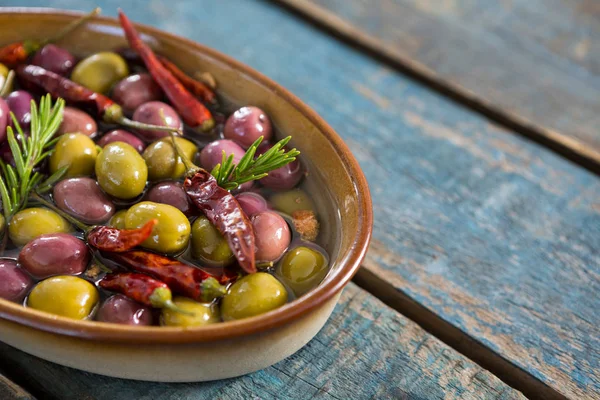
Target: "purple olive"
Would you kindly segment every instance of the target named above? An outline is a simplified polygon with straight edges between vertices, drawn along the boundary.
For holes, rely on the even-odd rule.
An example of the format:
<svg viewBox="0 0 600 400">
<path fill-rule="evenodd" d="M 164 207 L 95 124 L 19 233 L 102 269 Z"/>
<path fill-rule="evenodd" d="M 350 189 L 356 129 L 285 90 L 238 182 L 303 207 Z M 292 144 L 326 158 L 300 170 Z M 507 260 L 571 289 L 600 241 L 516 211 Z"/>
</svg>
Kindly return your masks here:
<svg viewBox="0 0 600 400">
<path fill-rule="evenodd" d="M 162 97 L 162 91 L 150 75 L 146 73 L 131 75 L 118 82 L 114 87 L 112 91 L 112 99 L 123 107 L 128 112 L 132 112 L 138 108 L 142 104 L 153 101 L 159 101 Z"/>
<path fill-rule="evenodd" d="M 33 96 L 30 93 L 23 90 L 16 90 L 11 93 L 7 96 L 6 101 L 11 111 L 15 116 L 19 124 L 22 129 L 29 129 L 31 121 L 31 101 L 33 100 Z M 12 127 L 12 119 L 10 123 Z"/>
<path fill-rule="evenodd" d="M 140 153 L 142 153 L 146 146 L 142 140 L 133 134 L 125 130 L 121 129 L 115 129 L 105 134 L 98 140 L 97 144 L 102 147 L 103 147 L 110 143 L 115 142 L 124 142 L 130 145 L 136 149 Z"/>
<path fill-rule="evenodd" d="M 0 98 L 0 142 L 4 142 L 6 135 L 6 129 L 9 124 L 10 114 L 10 110 L 9 106 L 6 101 L 2 98 Z"/>
<path fill-rule="evenodd" d="M 183 189 L 181 183 L 173 181 L 165 181 L 158 183 L 148 190 L 146 196 L 146 200 L 156 203 L 168 204 L 178 209 L 188 216 L 192 210 L 189 198 Z"/>
<path fill-rule="evenodd" d="M 22 269 L 18 267 L 16 261 L 8 259 L 0 259 L 0 298 L 15 302 L 22 302 L 24 298 L 33 284 L 33 281 L 30 276 L 25 273 Z"/>
<path fill-rule="evenodd" d="M 46 45 L 36 52 L 32 59 L 31 63 L 58 74 L 62 76 L 69 76 L 76 63 L 76 58 L 67 50 L 53 44 Z"/>
<path fill-rule="evenodd" d="M 54 233 L 39 236 L 28 243 L 21 250 L 18 257 L 19 264 L 34 277 L 40 279 L 55 275 L 77 275 L 85 271 L 91 256 L 88 248 L 82 240 L 68 234 L 62 233 Z"/>
<path fill-rule="evenodd" d="M 83 222 L 89 224 L 99 224 L 110 219 L 115 211 L 115 205 L 105 193 L 100 188 L 96 180 L 86 177 L 79 177 L 66 179 L 56 184 L 53 190 L 53 195 L 56 205 L 62 210 L 72 215 Z"/>
<path fill-rule="evenodd" d="M 223 132 L 225 138 L 236 142 L 246 149 L 252 145 L 261 135 L 264 141 L 268 141 L 272 136 L 272 126 L 269 117 L 260 108 L 249 106 L 251 107 L 243 107 L 234 112 L 226 121 Z"/>
<path fill-rule="evenodd" d="M 68 133 L 80 133 L 90 137 L 96 136 L 97 130 L 97 123 L 90 115 L 83 111 L 72 107 L 65 107 L 64 109 L 63 120 L 56 134 L 56 136 Z"/>
<path fill-rule="evenodd" d="M 200 166 L 209 171 L 210 171 L 218 164 L 222 162 L 222 153 L 224 150 L 227 155 L 234 154 L 234 163 L 238 163 L 245 153 L 245 152 L 238 144 L 230 140 L 225 139 L 221 140 L 216 140 L 205 146 L 199 154 L 199 160 Z M 239 191 L 244 191 L 249 189 L 253 186 L 253 182 L 246 182 L 237 189 Z"/>
<path fill-rule="evenodd" d="M 303 176 L 303 170 L 298 158 L 296 160 L 277 169 L 269 172 L 267 176 L 259 180 L 263 186 L 276 190 L 288 190 L 294 188 L 299 183 Z M 271 148 L 273 145 L 265 143 L 266 144 L 261 144 L 257 150 L 257 155 L 262 154 Z"/>
<path fill-rule="evenodd" d="M 129 325 L 148 326 L 153 324 L 152 312 L 150 308 L 135 301 L 121 294 L 117 294 L 110 297 L 101 305 L 96 316 L 97 321 Z"/>
<path fill-rule="evenodd" d="M 254 215 L 251 219 L 252 226 L 253 226 L 256 238 L 256 260 L 262 262 L 269 262 L 278 260 L 289 246 L 291 238 L 291 234 L 287 223 L 278 213 L 271 211 L 264 211 Z"/>
<path fill-rule="evenodd" d="M 251 217 L 260 212 L 265 211 L 269 209 L 267 202 L 260 194 L 251 192 L 245 192 L 234 196 L 248 217 Z"/>
<path fill-rule="evenodd" d="M 179 116 L 173 108 L 167 104 L 159 101 L 152 101 L 140 105 L 135 111 L 133 115 L 133 120 L 153 125 L 166 126 L 182 129 L 183 128 L 183 124 Z M 144 139 L 153 140 L 169 136 L 169 132 L 164 131 L 146 130 L 138 130 L 138 132 Z M 161 109 L 163 110 L 165 121 L 160 111 Z"/>
<path fill-rule="evenodd" d="M 0 146 L 0 156 L 5 163 L 15 166 L 14 157 L 10 148 L 8 141 L 4 141 Z M 17 131 L 13 130 L 16 138 L 19 143 L 23 140 L 23 136 L 20 135 Z M 29 131 L 23 131 L 25 138 L 29 137 Z"/>
</svg>

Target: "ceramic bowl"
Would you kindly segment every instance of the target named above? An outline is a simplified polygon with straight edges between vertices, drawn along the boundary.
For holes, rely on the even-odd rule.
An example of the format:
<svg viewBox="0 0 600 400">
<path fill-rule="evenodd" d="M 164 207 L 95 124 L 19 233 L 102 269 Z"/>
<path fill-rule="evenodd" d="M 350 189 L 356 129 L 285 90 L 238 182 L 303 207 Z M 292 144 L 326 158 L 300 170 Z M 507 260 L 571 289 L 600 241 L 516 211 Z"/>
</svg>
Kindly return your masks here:
<svg viewBox="0 0 600 400">
<path fill-rule="evenodd" d="M 291 93 L 256 71 L 214 50 L 188 40 L 150 27 L 139 25 L 139 30 L 151 45 L 186 71 L 206 71 L 212 74 L 219 84 L 219 93 L 234 104 L 243 105 L 252 104 L 262 108 L 269 114 L 280 133 L 293 133 L 293 145 L 301 150 L 303 159 L 310 171 L 309 192 L 319 194 L 314 198 L 318 207 L 326 247 L 331 257 L 331 271 L 319 286 L 300 298 L 280 308 L 256 317 L 198 328 L 136 327 L 90 321 L 76 321 L 34 310 L 0 299 L 0 340 L 23 351 L 56 363 L 95 373 L 116 377 L 141 380 L 176 382 L 204 381 L 238 376 L 265 368 L 293 354 L 314 337 L 323 326 L 333 310 L 341 291 L 358 269 L 367 249 L 372 227 L 372 208 L 367 182 L 356 161 L 340 137 L 312 110 Z M 25 39 L 48 37 L 80 14 L 46 9 L 2 9 L 0 13 L 0 37 L 3 44 Z M 116 19 L 99 17 L 60 43 L 78 56 L 127 45 Z"/>
</svg>

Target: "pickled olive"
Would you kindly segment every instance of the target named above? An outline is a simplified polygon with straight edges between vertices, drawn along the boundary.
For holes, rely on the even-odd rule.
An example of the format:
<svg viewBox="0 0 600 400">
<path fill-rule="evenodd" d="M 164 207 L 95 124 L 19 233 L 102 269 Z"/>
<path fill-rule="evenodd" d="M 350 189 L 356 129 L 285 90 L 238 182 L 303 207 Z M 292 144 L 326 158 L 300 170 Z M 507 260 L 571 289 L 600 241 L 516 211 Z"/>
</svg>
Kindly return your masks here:
<svg viewBox="0 0 600 400">
<path fill-rule="evenodd" d="M 0 97 L 0 142 L 4 142 L 6 138 L 6 129 L 9 124 L 10 120 L 10 109 L 8 105 L 4 99 Z"/>
<path fill-rule="evenodd" d="M 223 132 L 224 137 L 234 141 L 244 148 L 248 148 L 261 136 L 263 136 L 263 140 L 267 141 L 271 139 L 272 135 L 272 126 L 269 117 L 260 109 L 256 107 L 242 107 L 233 113 L 226 121 Z"/>
<path fill-rule="evenodd" d="M 30 125 L 31 121 L 31 101 L 33 100 L 33 96 L 26 91 L 22 90 L 16 90 L 9 94 L 6 98 L 7 105 L 9 106 L 10 110 L 15 116 L 19 124 L 22 129 L 28 129 Z M 10 125 L 14 124 L 11 118 Z"/>
<path fill-rule="evenodd" d="M 22 210 L 15 214 L 10 221 L 8 229 L 9 237 L 14 244 L 18 246 L 22 246 L 34 239 L 44 234 L 61 233 L 67 233 L 72 231 L 70 224 L 63 218 L 55 212 L 45 208 L 34 207 Z"/>
<path fill-rule="evenodd" d="M 192 253 L 194 258 L 224 265 L 230 265 L 235 259 L 226 239 L 223 236 L 209 221 L 206 217 L 202 216 L 196 219 L 192 225 L 191 237 L 192 247 Z"/>
<path fill-rule="evenodd" d="M 156 184 L 147 191 L 145 199 L 152 202 L 166 204 L 170 205 L 178 209 L 187 215 L 192 214 L 192 209 L 189 198 L 183 189 L 181 183 L 173 181 L 165 181 Z"/>
<path fill-rule="evenodd" d="M 151 308 L 137 302 L 121 294 L 117 294 L 108 298 L 100 307 L 96 315 L 96 320 L 103 322 L 117 323 L 119 324 L 141 326 L 148 326 L 152 325 L 153 321 L 152 311 Z"/>
<path fill-rule="evenodd" d="M 68 167 L 64 177 L 87 176 L 91 176 L 94 172 L 94 167 L 98 155 L 98 151 L 94 142 L 86 135 L 79 133 L 61 135 L 56 144 L 54 151 L 49 158 L 49 169 L 52 174 L 62 167 L 67 165 Z"/>
<path fill-rule="evenodd" d="M 122 199 L 131 199 L 140 195 L 143 191 L 146 184 L 148 173 L 146 164 L 140 154 L 129 144 L 122 142 L 114 142 L 105 146 L 96 160 L 95 169 L 98 183 L 103 190 L 110 195 Z"/>
<path fill-rule="evenodd" d="M 265 211 L 269 209 L 268 205 L 265 199 L 260 194 L 251 192 L 245 192 L 239 194 L 235 196 L 238 202 L 248 217 L 251 217 L 256 214 L 260 212 Z"/>
<path fill-rule="evenodd" d="M 107 225 L 111 227 L 114 227 L 118 229 L 126 229 L 125 222 L 125 218 L 127 211 L 128 210 L 120 210 L 113 215 L 109 221 Z"/>
<path fill-rule="evenodd" d="M 64 109 L 62 122 L 56 134 L 58 136 L 68 133 L 80 133 L 89 137 L 94 137 L 98 131 L 96 121 L 87 113 L 76 108 L 70 107 L 65 107 Z"/>
<path fill-rule="evenodd" d="M 130 73 L 126 61 L 119 55 L 112 52 L 99 52 L 88 57 L 80 61 L 73 70 L 71 76 L 71 80 L 81 85 L 86 87 L 95 92 L 103 93 L 107 93 L 115 83 L 124 78 Z"/>
<path fill-rule="evenodd" d="M 0 298 L 19 303 L 22 302 L 29 290 L 33 284 L 31 277 L 25 273 L 22 269 L 18 267 L 16 261 L 8 259 L 0 259 Z"/>
<path fill-rule="evenodd" d="M 218 305 L 210 303 L 201 303 L 185 297 L 173 297 L 173 302 L 178 309 L 191 313 L 193 313 L 193 315 L 186 314 L 169 309 L 163 308 L 161 312 L 161 325 L 168 326 L 172 326 L 189 327 L 206 325 L 220 322 L 220 315 Z"/>
<path fill-rule="evenodd" d="M 120 105 L 128 112 L 133 112 L 142 104 L 152 101 L 157 101 L 161 99 L 163 95 L 162 91 L 149 74 L 145 73 L 131 75 L 123 79 L 116 84 L 113 89 L 111 98 Z"/>
<path fill-rule="evenodd" d="M 235 320 L 254 316 L 268 312 L 284 305 L 287 301 L 288 295 L 284 286 L 274 277 L 268 273 L 258 272 L 243 277 L 233 284 L 221 301 L 221 313 L 224 321 Z"/>
<path fill-rule="evenodd" d="M 290 215 L 296 211 L 304 210 L 315 211 L 315 208 L 313 203 L 309 196 L 301 189 L 295 189 L 290 191 L 274 193 L 269 199 L 269 202 L 274 209 L 284 213 Z"/>
<path fill-rule="evenodd" d="M 303 246 L 299 246 L 287 252 L 278 266 L 276 270 L 276 274 L 286 285 L 292 289 L 296 296 L 300 296 L 313 288 L 322 281 L 327 272 L 327 266 L 325 257 L 318 250 Z"/>
<path fill-rule="evenodd" d="M 166 179 L 177 179 L 183 176 L 186 170 L 181 158 L 177 156 L 172 144 L 171 138 L 165 138 L 154 142 L 148 146 L 142 155 L 148 168 L 148 176 L 151 181 Z M 194 154 L 197 152 L 197 146 L 191 141 L 178 137 L 174 138 L 178 146 L 189 159 L 193 159 Z"/>
<path fill-rule="evenodd" d="M 260 179 L 260 183 L 271 189 L 278 190 L 288 190 L 294 188 L 301 180 L 304 174 L 303 169 L 298 159 L 277 169 L 270 171 L 266 177 Z M 257 150 L 257 154 L 262 154 L 271 148 L 272 144 L 262 143 Z"/>
<path fill-rule="evenodd" d="M 226 155 L 234 154 L 234 163 L 238 163 L 245 153 L 245 152 L 237 143 L 230 140 L 216 140 L 204 147 L 200 153 L 199 158 L 200 166 L 206 170 L 210 171 L 218 164 L 222 162 L 222 152 L 225 151 Z"/>
<path fill-rule="evenodd" d="M 35 53 L 30 64 L 36 65 L 65 77 L 69 75 L 76 63 L 76 58 L 67 50 L 53 44 L 47 44 Z"/>
<path fill-rule="evenodd" d="M 82 240 L 68 234 L 62 233 L 42 235 L 27 243 L 19 253 L 18 260 L 21 266 L 34 277 L 40 279 L 55 275 L 76 275 L 82 273 L 86 268 L 91 256 L 88 248 Z"/>
<path fill-rule="evenodd" d="M 291 234 L 287 222 L 277 213 L 270 211 L 264 211 L 254 215 L 251 219 L 252 225 L 254 229 L 256 237 L 256 261 L 271 262 L 278 260 L 290 244 Z"/>
<path fill-rule="evenodd" d="M 139 228 L 152 219 L 157 219 L 158 223 L 154 227 L 151 235 L 142 245 L 143 247 L 163 253 L 176 253 L 180 252 L 186 248 L 188 244 L 191 228 L 188 220 L 182 212 L 173 206 L 145 201 L 133 205 L 127 212 L 125 216 L 125 224 L 127 229 Z"/>
<path fill-rule="evenodd" d="M 110 143 L 117 142 L 123 142 L 128 144 L 135 148 L 140 154 L 146 147 L 143 141 L 133 134 L 125 130 L 121 129 L 115 129 L 105 134 L 98 140 L 97 144 L 101 147 L 103 147 Z"/>
<path fill-rule="evenodd" d="M 97 182 L 91 178 L 82 177 L 66 179 L 53 186 L 53 199 L 57 206 L 62 210 L 72 215 L 81 221 L 87 224 L 99 224 L 108 220 L 115 213 L 115 205 L 100 188 Z"/>
<path fill-rule="evenodd" d="M 167 126 L 181 129 L 183 128 L 183 124 L 178 114 L 172 107 L 165 103 L 158 101 L 152 101 L 140 105 L 135 111 L 133 115 L 133 120 L 144 123 L 161 126 Z M 169 136 L 169 133 L 164 131 L 150 130 L 137 130 L 137 133 L 147 140 L 153 140 Z"/>
<path fill-rule="evenodd" d="M 99 298 L 98 292 L 94 285 L 85 280 L 73 276 L 61 275 L 46 279 L 35 286 L 29 295 L 27 301 L 27 306 L 39 310 L 69 318 L 81 320 L 88 318 L 94 309 L 98 302 Z"/>
</svg>

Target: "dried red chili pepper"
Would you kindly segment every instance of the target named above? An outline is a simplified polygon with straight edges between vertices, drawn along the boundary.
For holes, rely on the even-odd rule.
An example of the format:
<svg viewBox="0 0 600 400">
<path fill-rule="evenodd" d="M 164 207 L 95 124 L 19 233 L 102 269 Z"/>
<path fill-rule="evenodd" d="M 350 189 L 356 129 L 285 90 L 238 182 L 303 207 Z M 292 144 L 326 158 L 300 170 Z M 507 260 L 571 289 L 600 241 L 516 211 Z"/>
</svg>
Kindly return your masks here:
<svg viewBox="0 0 600 400">
<path fill-rule="evenodd" d="M 151 234 L 154 227 L 159 221 L 153 218 L 140 228 L 136 229 L 121 229 L 105 226 L 96 226 L 90 229 L 86 234 L 86 238 L 89 245 L 102 251 L 113 252 L 124 252 L 130 250 L 135 247 L 142 244 Z"/>
<path fill-rule="evenodd" d="M 99 286 L 107 290 L 120 293 L 140 303 L 157 308 L 167 308 L 181 313 L 194 315 L 192 313 L 179 309 L 172 301 L 172 292 L 166 284 L 147 275 L 136 273 L 117 273 L 107 275 L 98 282 Z"/>
<path fill-rule="evenodd" d="M 95 8 L 93 11 L 79 18 L 71 23 L 52 38 L 39 42 L 32 40 L 28 40 L 12 43 L 1 48 L 0 49 L 0 62 L 10 67 L 13 67 L 26 61 L 29 55 L 45 45 L 59 40 L 77 28 L 100 12 L 100 8 Z"/>
<path fill-rule="evenodd" d="M 168 69 L 163 66 L 148 45 L 144 43 L 128 18 L 120 9 L 119 11 L 119 19 L 128 41 L 132 49 L 136 51 L 142 58 L 148 70 L 156 82 L 167 96 L 176 110 L 182 118 L 185 123 L 193 128 L 199 127 L 205 131 L 214 128 L 214 120 L 209 110 L 188 91 Z"/>
<path fill-rule="evenodd" d="M 38 66 L 30 65 L 20 65 L 15 70 L 20 82 L 25 85 L 41 88 L 55 97 L 63 98 L 67 103 L 91 109 L 101 118 L 108 123 L 114 123 L 126 126 L 135 129 L 159 130 L 163 131 L 178 132 L 175 128 L 146 124 L 130 120 L 124 116 L 122 108 L 106 96 L 95 92 L 68 79 Z"/>
<path fill-rule="evenodd" d="M 194 95 L 200 98 L 203 102 L 215 104 L 217 100 L 214 91 L 204 83 L 190 77 L 172 62 L 164 57 L 157 54 L 157 57 L 162 65 L 173 74 L 186 89 Z"/>
<path fill-rule="evenodd" d="M 209 302 L 216 298 L 221 297 L 226 293 L 226 289 L 219 282 L 215 277 L 200 269 L 184 263 L 176 259 L 144 251 L 136 250 L 122 253 L 106 255 L 113 260 L 137 272 L 145 273 L 151 275 L 164 282 L 175 292 L 199 301 Z M 233 277 L 230 275 L 223 277 L 222 283 L 228 283 Z"/>
</svg>

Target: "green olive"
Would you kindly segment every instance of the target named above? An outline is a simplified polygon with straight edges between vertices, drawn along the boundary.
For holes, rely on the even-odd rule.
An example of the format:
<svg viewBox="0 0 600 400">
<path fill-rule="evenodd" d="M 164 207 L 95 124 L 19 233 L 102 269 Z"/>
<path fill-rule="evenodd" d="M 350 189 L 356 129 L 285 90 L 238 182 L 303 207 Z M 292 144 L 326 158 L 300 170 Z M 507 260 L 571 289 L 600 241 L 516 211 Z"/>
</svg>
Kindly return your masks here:
<svg viewBox="0 0 600 400">
<path fill-rule="evenodd" d="M 157 219 L 158 223 L 154 227 L 151 236 L 142 243 L 143 247 L 163 253 L 179 253 L 187 247 L 190 235 L 190 223 L 184 214 L 178 209 L 170 205 L 145 201 L 133 205 L 127 212 L 125 216 L 125 225 L 127 229 L 132 229 L 139 228 L 152 219 Z"/>
<path fill-rule="evenodd" d="M 148 173 L 149 179 L 153 181 L 167 179 L 177 179 L 183 176 L 186 171 L 181 158 L 177 157 L 170 138 L 164 138 L 150 144 L 143 153 L 143 157 L 148 167 Z M 192 142 L 182 138 L 178 137 L 175 139 L 178 146 L 187 157 L 191 160 L 197 151 L 197 146 Z"/>
<path fill-rule="evenodd" d="M 0 87 L 1 89 L 4 85 L 6 81 L 6 79 L 8 75 L 9 69 L 4 64 L 0 63 Z"/>
<path fill-rule="evenodd" d="M 136 197 L 143 192 L 146 184 L 148 172 L 145 162 L 134 147 L 124 142 L 115 142 L 105 145 L 96 160 L 95 169 L 97 180 L 103 190 L 112 196 L 123 199 L 131 199 Z"/>
<path fill-rule="evenodd" d="M 45 208 L 34 207 L 22 210 L 15 214 L 10 221 L 8 230 L 11 241 L 18 246 L 23 246 L 40 235 L 54 233 L 67 233 L 72 231 L 70 224 L 62 217 L 55 212 Z"/>
<path fill-rule="evenodd" d="M 61 135 L 50 158 L 49 163 L 50 172 L 53 173 L 67 164 L 68 168 L 64 176 L 65 178 L 79 176 L 91 176 L 94 171 L 94 166 L 98 155 L 98 151 L 95 144 L 92 139 L 85 135 L 80 133 L 74 133 Z"/>
<path fill-rule="evenodd" d="M 223 236 L 210 222 L 206 217 L 202 216 L 196 219 L 192 224 L 191 233 L 192 253 L 194 258 L 225 266 L 231 264 L 234 260 L 234 256 L 227 241 Z"/>
<path fill-rule="evenodd" d="M 207 325 L 220 322 L 220 316 L 218 304 L 206 303 L 202 303 L 183 297 L 174 297 L 173 302 L 179 309 L 193 313 L 193 316 L 181 313 L 171 309 L 163 308 L 161 312 L 161 324 L 165 326 L 174 326 L 189 327 Z"/>
<path fill-rule="evenodd" d="M 269 200 L 273 208 L 278 211 L 291 215 L 294 211 L 305 210 L 315 211 L 313 203 L 309 196 L 301 189 L 294 189 L 289 191 L 276 193 L 271 196 Z"/>
<path fill-rule="evenodd" d="M 268 312 L 284 305 L 287 301 L 288 295 L 284 286 L 274 277 L 268 273 L 258 272 L 243 277 L 232 285 L 222 300 L 221 307 L 222 317 L 224 321 L 235 320 L 250 317 Z"/>
<path fill-rule="evenodd" d="M 113 215 L 109 221 L 107 225 L 118 229 L 126 229 L 125 220 L 125 215 L 126 217 L 127 210 L 120 210 Z"/>
<path fill-rule="evenodd" d="M 3 214 L 0 213 L 0 232 L 4 232 L 4 231 L 6 220 Z"/>
<path fill-rule="evenodd" d="M 82 85 L 95 92 L 102 93 L 108 93 L 114 84 L 129 75 L 129 70 L 126 61 L 119 55 L 113 52 L 99 52 L 88 57 L 80 61 L 72 71 L 71 80 Z"/>
<path fill-rule="evenodd" d="M 27 306 L 35 309 L 70 318 L 82 320 L 88 318 L 96 306 L 99 300 L 98 292 L 94 285 L 83 279 L 73 276 L 62 275 L 49 278 L 37 284 L 30 293 L 27 300 Z"/>
<path fill-rule="evenodd" d="M 318 285 L 323 279 L 327 272 L 327 267 L 326 260 L 322 253 L 309 247 L 299 246 L 287 252 L 278 266 L 276 270 L 276 275 L 289 287 L 293 290 L 296 296 L 300 296 Z"/>
</svg>

